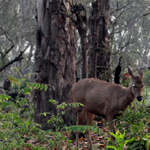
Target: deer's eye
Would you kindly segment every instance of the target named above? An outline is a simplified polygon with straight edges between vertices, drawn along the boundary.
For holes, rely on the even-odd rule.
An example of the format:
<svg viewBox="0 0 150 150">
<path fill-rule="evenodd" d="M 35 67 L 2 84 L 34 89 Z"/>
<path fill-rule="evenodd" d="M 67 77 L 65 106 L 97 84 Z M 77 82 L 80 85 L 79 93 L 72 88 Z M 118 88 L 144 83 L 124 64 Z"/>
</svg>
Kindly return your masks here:
<svg viewBox="0 0 150 150">
<path fill-rule="evenodd" d="M 132 86 L 135 88 L 136 86 L 133 84 Z"/>
</svg>

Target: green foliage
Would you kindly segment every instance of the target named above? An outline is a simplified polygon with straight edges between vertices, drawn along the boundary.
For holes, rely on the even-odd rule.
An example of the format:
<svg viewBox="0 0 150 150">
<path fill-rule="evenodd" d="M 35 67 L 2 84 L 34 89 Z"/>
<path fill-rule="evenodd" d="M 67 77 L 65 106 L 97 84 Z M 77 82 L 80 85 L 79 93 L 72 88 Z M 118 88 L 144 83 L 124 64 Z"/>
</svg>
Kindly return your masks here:
<svg viewBox="0 0 150 150">
<path fill-rule="evenodd" d="M 30 137 L 32 133 L 36 133 L 38 129 L 37 130 L 37 126 L 33 121 L 32 117 L 33 111 L 28 112 L 28 116 L 25 120 L 19 116 L 19 110 L 15 104 L 11 102 L 7 102 L 7 107 L 9 104 L 10 108 L 10 112 L 6 113 L 5 111 L 1 111 L 0 114 L 0 139 L 3 139 L 1 140 L 0 141 L 0 147 L 7 150 L 15 148 L 18 149 L 16 148 L 20 149 L 25 146 L 25 143 L 26 137 Z M 1 108 L 5 106 L 6 104 L 6 103 L 2 101 L 0 105 Z"/>
<path fill-rule="evenodd" d="M 121 81 L 121 85 L 125 87 L 129 87 L 130 82 L 130 78 L 126 80 L 123 78 Z"/>
<path fill-rule="evenodd" d="M 147 134 L 145 137 L 139 137 L 138 139 L 134 139 L 134 140 L 127 143 L 127 144 L 128 149 L 126 150 L 132 150 L 130 149 L 139 150 L 149 150 L 150 146 L 148 142 L 149 141 L 148 136 Z"/>
<path fill-rule="evenodd" d="M 62 126 L 64 122 L 62 118 L 63 115 L 65 115 L 65 112 L 69 106 L 70 109 L 70 107 L 74 107 L 83 106 L 83 104 L 79 103 L 71 103 L 65 104 L 67 103 L 63 102 L 60 104 L 58 104 L 58 101 L 51 99 L 48 101 L 53 104 L 56 108 L 56 115 L 50 112 L 49 113 L 50 115 L 51 113 L 51 116 L 49 120 L 48 119 L 48 123 L 52 123 L 54 126 L 56 131 L 60 130 L 60 129 Z M 47 113 L 43 113 L 45 117 L 47 114 L 49 114 Z"/>
<path fill-rule="evenodd" d="M 148 141 L 147 143 L 148 135 L 147 129 L 148 127 L 148 121 L 150 120 L 150 116 L 148 110 L 147 112 L 147 108 L 144 103 L 140 103 L 136 101 L 132 104 L 132 106 L 127 109 L 124 115 L 124 116 L 119 117 L 119 121 L 116 125 L 116 128 L 120 130 L 122 132 L 124 132 L 123 137 L 124 135 L 124 139 L 126 139 L 123 143 L 127 140 L 133 139 L 129 142 L 128 142 L 127 146 L 129 150 L 133 148 L 134 149 L 142 149 L 139 147 L 144 147 L 145 145 L 145 150 L 148 146 Z M 112 135 L 117 139 L 118 135 Z M 116 143 L 119 143 L 116 139 Z M 119 138 L 121 139 L 120 135 Z M 126 136 L 125 134 L 126 131 Z M 116 146 L 115 144 L 114 146 Z"/>
<path fill-rule="evenodd" d="M 111 135 L 115 138 L 115 142 L 114 140 L 113 145 L 110 145 L 106 147 L 111 149 L 118 150 L 123 150 L 125 146 L 127 150 L 133 150 L 131 149 L 138 150 L 145 150 L 149 149 L 149 143 L 148 145 L 149 138 L 148 140 L 148 135 L 145 136 L 145 139 L 144 137 L 140 137 L 137 139 L 136 140 L 133 136 L 131 139 L 126 139 L 125 131 L 123 134 L 119 133 L 119 131 L 117 131 L 116 134 L 112 133 L 109 134 Z M 111 139 L 109 138 L 108 139 L 111 143 Z"/>
<path fill-rule="evenodd" d="M 50 115 L 50 118 L 48 122 L 54 124 L 55 132 L 50 131 L 52 130 L 44 131 L 40 130 L 40 125 L 33 122 L 33 104 L 31 100 L 25 99 L 20 100 L 22 101 L 17 100 L 19 104 L 19 107 L 15 104 L 9 101 L 9 97 L 6 95 L 0 95 L 0 147 L 7 150 L 12 149 L 21 149 L 26 147 L 33 149 L 54 149 L 56 148 L 61 149 L 62 146 L 66 144 L 64 141 L 67 142 L 67 148 L 71 148 L 72 140 L 65 136 L 65 132 L 69 132 L 69 133 L 78 131 L 79 132 L 85 133 L 86 130 L 90 130 L 95 133 L 99 133 L 101 129 L 100 129 L 95 126 L 83 126 L 85 125 L 77 126 L 78 125 L 67 127 L 64 124 L 63 117 L 68 109 L 71 107 L 75 108 L 76 107 L 83 106 L 83 104 L 77 103 L 67 103 L 63 102 L 60 104 L 55 100 L 52 99 L 48 101 L 55 106 L 56 110 L 56 115 L 51 112 L 45 112 L 41 114 L 45 116 Z M 120 123 L 117 123 L 117 129 L 120 130 L 115 133 L 117 134 L 109 133 L 115 137 L 116 141 L 113 145 L 109 145 L 107 148 L 115 149 L 119 150 L 123 148 L 124 145 L 126 145 L 128 150 L 133 149 L 145 149 L 149 147 L 148 142 L 148 135 L 147 131 L 148 123 L 150 119 L 150 114 L 149 116 L 150 111 L 146 105 L 149 104 L 148 100 L 149 96 L 148 89 L 144 93 L 144 97 L 148 99 L 141 103 L 135 101 L 132 105 L 132 109 L 130 106 L 126 111 L 123 117 L 119 118 Z M 19 79 L 14 78 L 9 76 L 14 87 L 16 87 L 17 91 L 30 95 L 30 92 L 34 89 L 44 90 L 46 91 L 48 87 L 47 85 L 43 84 L 30 83 L 28 79 L 24 77 Z M 30 109 L 22 114 L 24 115 L 20 115 L 21 106 L 28 103 L 30 107 Z M 28 142 L 30 141 L 34 141 L 39 144 L 35 147 L 34 144 Z M 118 119 L 115 120 L 118 121 Z"/>
<path fill-rule="evenodd" d="M 45 90 L 45 92 L 48 88 L 48 85 L 47 84 L 43 84 L 31 82 L 28 80 L 28 78 L 23 77 L 19 79 L 9 76 L 8 77 L 9 81 L 10 81 L 13 88 L 14 88 L 15 90 L 16 88 L 19 93 L 23 92 L 25 94 L 31 94 L 29 93 L 33 91 L 33 89 Z"/>
<path fill-rule="evenodd" d="M 32 148 L 35 147 L 31 144 L 25 142 L 31 140 L 34 138 L 38 140 L 38 139 L 42 138 L 44 140 L 41 142 L 45 142 L 45 137 L 44 135 L 44 139 L 42 135 L 44 132 L 39 129 L 40 126 L 33 121 L 33 104 L 31 100 L 23 99 L 19 100 L 19 96 L 16 100 L 16 102 L 20 105 L 17 105 L 9 100 L 11 96 L 4 95 L 0 95 L 0 140 L 0 147 L 7 150 L 14 149 L 21 149 L 24 147 L 35 149 L 45 149 L 45 147 L 41 145 L 40 147 Z M 48 86 L 44 84 L 40 84 L 34 83 L 29 82 L 28 77 L 23 77 L 18 79 L 13 77 L 9 76 L 9 80 L 11 81 L 12 89 L 17 90 L 18 93 L 23 93 L 29 95 L 30 95 L 30 92 L 34 89 L 47 90 Z M 25 109 L 23 114 L 20 114 L 20 113 L 22 109 L 21 107 L 28 102 L 28 104 L 30 109 L 26 110 Z"/>
<path fill-rule="evenodd" d="M 93 126 L 79 125 L 80 126 L 76 125 L 74 126 L 66 127 L 66 130 L 70 131 L 71 133 L 71 131 L 76 132 L 76 131 L 80 132 L 85 133 L 86 130 L 91 130 L 93 132 L 98 132 L 98 128 Z"/>
<path fill-rule="evenodd" d="M 110 133 L 115 139 L 115 146 L 111 145 L 110 145 L 106 147 L 111 149 L 118 150 L 123 150 L 123 149 L 125 145 L 126 144 L 133 141 L 135 139 L 133 138 L 129 140 L 125 140 L 125 132 L 122 134 L 121 132 L 120 134 L 118 130 L 114 135 L 114 133 Z M 110 140 L 112 139 L 108 138 L 109 141 L 112 141 Z"/>
<path fill-rule="evenodd" d="M 149 112 L 147 112 L 146 107 L 143 105 L 138 105 L 140 104 L 135 102 L 133 105 L 135 106 L 133 108 L 129 107 L 126 111 L 126 112 L 123 117 L 120 117 L 119 119 L 120 123 L 117 124 L 117 128 L 121 130 L 126 130 L 126 133 L 127 131 L 129 138 L 130 136 L 133 137 L 137 138 L 139 137 L 143 137 L 146 133 L 147 135 L 146 126 L 148 123 L 147 121 L 150 119 Z"/>
<path fill-rule="evenodd" d="M 143 91 L 143 101 L 144 105 L 148 105 L 146 106 L 150 105 L 150 87 L 145 85 Z"/>
<path fill-rule="evenodd" d="M 145 69 L 147 70 L 144 70 L 144 83 L 146 86 L 150 86 L 150 70 L 149 69 Z"/>
<path fill-rule="evenodd" d="M 10 96 L 6 95 L 2 95 L 1 93 L 0 98 L 0 103 L 2 100 L 6 100 L 10 99 Z"/>
<path fill-rule="evenodd" d="M 42 131 L 38 128 L 41 127 L 33 121 L 33 104 L 31 100 L 26 99 L 22 99 L 21 102 L 17 97 L 16 101 L 17 101 L 19 105 L 17 105 L 11 101 L 7 101 L 11 98 L 6 95 L 0 95 L 0 121 L 1 119 L 0 126 L 0 140 L 0 147 L 7 150 L 12 149 L 22 149 L 23 147 L 27 148 L 36 149 L 50 149 L 61 148 L 62 144 L 64 144 L 60 141 L 67 141 L 69 148 L 69 146 L 72 141 L 72 140 L 66 138 L 64 132 L 66 131 L 60 132 L 61 126 L 62 128 L 63 121 L 62 117 L 65 113 L 66 109 L 69 107 L 83 106 L 82 104 L 74 103 L 70 103 L 68 104 L 64 103 L 58 104 L 58 102 L 54 100 L 50 100 L 51 103 L 56 107 L 57 113 L 56 115 L 51 113 L 51 116 L 48 122 L 49 123 L 53 123 L 55 128 L 55 132 L 50 131 L 52 130 L 46 131 Z M 28 77 L 28 76 L 20 78 L 19 79 L 9 76 L 9 80 L 11 81 L 13 90 L 15 90 L 19 93 L 23 93 L 29 95 L 35 89 L 44 90 L 45 92 L 48 88 L 48 86 L 44 84 L 33 83 L 29 82 Z M 27 103 L 28 103 L 30 107 L 30 110 L 26 111 L 22 114 L 20 114 L 21 109 L 22 108 L 20 107 Z M 35 144 L 30 144 L 25 142 L 27 141 L 35 141 L 37 142 L 39 146 L 32 146 Z M 45 116 L 48 114 L 46 112 L 42 114 Z M 6 110 L 5 112 L 6 108 L 10 108 L 7 111 Z M 46 144 L 44 146 L 44 143 L 48 143 Z"/>
</svg>

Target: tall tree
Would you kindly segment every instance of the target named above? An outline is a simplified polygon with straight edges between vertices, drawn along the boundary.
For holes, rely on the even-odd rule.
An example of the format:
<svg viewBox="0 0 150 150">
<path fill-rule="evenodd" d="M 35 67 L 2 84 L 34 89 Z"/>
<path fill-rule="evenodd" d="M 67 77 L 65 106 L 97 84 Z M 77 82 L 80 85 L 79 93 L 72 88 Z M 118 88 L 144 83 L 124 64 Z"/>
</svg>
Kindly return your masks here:
<svg viewBox="0 0 150 150">
<path fill-rule="evenodd" d="M 34 90 L 34 119 L 36 123 L 42 124 L 43 129 L 53 128 L 53 124 L 49 124 L 47 123 L 50 117 L 50 113 L 56 114 L 56 108 L 48 101 L 51 99 L 57 100 L 59 103 L 66 102 L 70 102 L 70 90 L 72 86 L 75 82 L 75 57 L 76 52 L 75 47 L 76 44 L 75 39 L 75 29 L 74 24 L 70 18 L 71 14 L 71 5 L 73 4 L 72 0 L 37 0 L 37 22 L 38 26 L 37 31 L 37 46 L 35 56 L 35 71 L 37 75 L 35 81 L 38 83 L 48 84 L 48 89 L 46 92 L 43 90 Z M 66 124 L 70 123 L 69 122 L 70 118 L 65 117 L 64 119 Z M 48 112 L 47 116 L 42 115 L 40 114 L 46 112 Z"/>
<path fill-rule="evenodd" d="M 109 39 L 108 34 L 108 30 L 109 16 L 110 4 L 109 0 L 95 0 L 97 1 L 92 3 L 93 8 L 92 13 L 90 19 L 90 25 L 92 37 L 92 48 L 90 58 L 91 65 L 90 77 L 97 77 L 101 79 L 106 80 L 108 81 L 110 78 L 110 74 L 109 70 L 110 64 L 109 65 L 110 58 Z"/>
<path fill-rule="evenodd" d="M 81 41 L 80 46 L 81 44 L 82 54 L 82 78 L 86 78 L 88 75 L 88 67 L 87 52 L 87 39 L 86 35 L 87 31 L 87 16 L 85 6 L 84 8 L 83 4 L 80 3 L 80 4 L 77 3 L 73 5 L 72 9 L 72 13 L 74 13 L 76 17 L 76 21 L 74 21 L 75 24 L 80 36 Z"/>
</svg>

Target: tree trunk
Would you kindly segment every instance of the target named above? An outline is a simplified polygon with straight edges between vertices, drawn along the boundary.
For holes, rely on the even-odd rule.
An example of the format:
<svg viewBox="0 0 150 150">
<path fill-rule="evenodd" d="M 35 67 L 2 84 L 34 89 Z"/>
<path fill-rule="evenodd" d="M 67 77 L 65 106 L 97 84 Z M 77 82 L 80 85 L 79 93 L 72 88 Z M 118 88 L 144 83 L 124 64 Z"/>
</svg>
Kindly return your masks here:
<svg viewBox="0 0 150 150">
<path fill-rule="evenodd" d="M 107 80 L 107 82 L 110 78 L 110 74 L 109 70 L 110 66 L 109 62 L 110 60 L 109 39 L 108 34 L 108 30 L 109 12 L 109 0 L 97 0 L 97 1 L 92 3 L 93 9 L 92 14 L 90 19 L 90 23 L 92 38 L 92 51 L 90 56 L 91 64 L 92 64 L 90 70 L 90 77 L 97 77 L 101 79 L 102 80 Z"/>
<path fill-rule="evenodd" d="M 72 10 L 71 8 L 72 12 L 73 13 L 74 13 L 76 17 L 76 21 L 74 21 L 75 24 L 77 29 L 80 36 L 80 37 L 81 43 L 80 41 L 82 52 L 82 79 L 85 78 L 87 78 L 88 72 L 88 68 L 87 53 L 87 41 L 86 37 L 87 27 L 87 19 L 86 10 L 83 5 L 84 4 L 79 3 L 75 3 L 77 4 L 73 5 Z"/>
<path fill-rule="evenodd" d="M 75 37 L 75 28 L 69 16 L 72 15 L 71 10 L 72 0 L 50 0 L 52 1 L 46 0 L 37 0 L 37 22 L 38 26 L 37 31 L 37 47 L 35 55 L 35 71 L 37 75 L 35 80 L 37 83 L 48 84 L 48 89 L 46 92 L 43 90 L 34 90 L 34 121 L 42 125 L 42 129 L 46 129 L 53 128 L 53 125 L 46 122 L 50 119 L 50 115 L 47 114 L 46 116 L 40 114 L 46 112 L 50 112 L 56 115 L 56 110 L 54 106 L 48 101 L 51 99 L 57 100 L 59 103 L 66 102 L 66 103 L 71 102 L 70 94 L 70 90 L 76 79 L 75 70 L 75 44 L 76 46 Z M 70 124 L 70 118 L 64 117 L 65 124 Z M 69 114 L 70 116 L 70 111 Z"/>
</svg>

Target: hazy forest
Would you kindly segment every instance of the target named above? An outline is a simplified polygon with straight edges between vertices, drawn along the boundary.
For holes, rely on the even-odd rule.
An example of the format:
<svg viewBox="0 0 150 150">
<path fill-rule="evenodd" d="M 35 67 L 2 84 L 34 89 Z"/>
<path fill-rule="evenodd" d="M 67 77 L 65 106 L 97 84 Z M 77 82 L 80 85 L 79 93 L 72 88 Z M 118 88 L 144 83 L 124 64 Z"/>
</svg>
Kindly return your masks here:
<svg viewBox="0 0 150 150">
<path fill-rule="evenodd" d="M 101 149 L 104 150 L 110 149 L 119 150 L 150 150 L 150 0 L 47 0 L 0 0 L 0 149 L 5 150 L 77 150 L 75 149 L 86 150 L 90 149 L 97 150 Z M 87 103 L 83 104 L 79 102 L 72 103 L 71 98 L 71 89 L 75 83 L 80 83 L 85 78 L 97 78 L 106 82 L 103 87 L 92 97 L 90 91 L 91 84 L 84 89 L 79 84 L 72 95 L 78 90 L 81 95 L 91 97 L 91 101 L 95 98 L 97 103 L 101 100 L 99 94 L 107 98 L 108 91 L 109 92 L 110 110 L 112 109 L 111 104 L 115 98 L 113 96 L 115 92 L 118 96 L 117 88 L 110 92 L 105 89 L 106 84 L 123 89 L 131 89 L 131 94 L 135 99 L 132 103 L 128 103 L 127 108 L 123 116 L 121 115 L 124 111 L 125 104 L 117 104 L 116 108 L 112 113 L 117 112 L 112 122 L 107 115 L 101 116 L 96 114 L 91 121 L 91 125 L 86 123 L 90 120 L 91 111 L 88 112 Z M 76 108 L 85 108 L 86 112 L 83 117 L 83 124 L 76 125 Z M 132 83 L 136 77 L 140 77 L 140 82 L 138 82 L 140 97 L 134 96 L 134 91 L 138 90 L 136 83 Z M 92 146 L 91 148 L 88 132 L 89 130 Z M 89 109 L 93 107 L 95 110 L 100 109 L 91 105 Z M 79 145 L 76 148 L 76 138 Z M 114 125 L 116 132 L 112 132 Z M 75 136 L 79 133 L 79 139 Z"/>
</svg>

